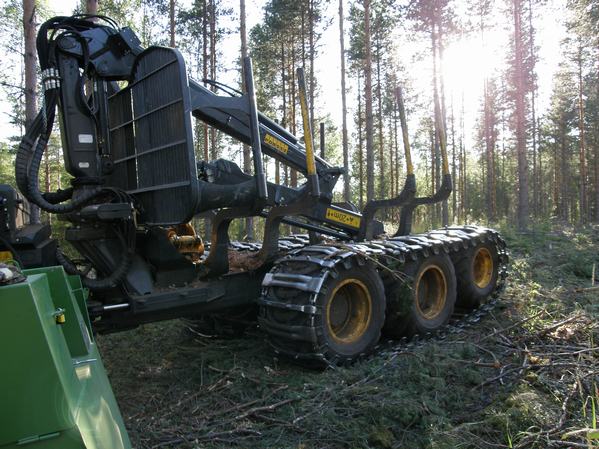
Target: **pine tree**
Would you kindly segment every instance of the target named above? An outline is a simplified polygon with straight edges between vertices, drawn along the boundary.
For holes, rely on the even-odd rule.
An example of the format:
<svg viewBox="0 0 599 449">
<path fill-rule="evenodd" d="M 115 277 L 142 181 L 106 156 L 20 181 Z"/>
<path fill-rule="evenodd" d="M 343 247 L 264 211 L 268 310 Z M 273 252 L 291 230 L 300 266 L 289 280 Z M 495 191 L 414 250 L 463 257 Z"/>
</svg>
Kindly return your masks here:
<svg viewBox="0 0 599 449">
<path fill-rule="evenodd" d="M 364 46 L 365 50 L 364 61 L 364 76 L 365 80 L 364 87 L 365 107 L 366 121 L 365 125 L 366 141 L 366 198 L 368 202 L 374 199 L 374 137 L 372 99 L 372 65 L 371 44 L 370 15 L 370 0 L 363 0 L 364 16 Z"/>
<path fill-rule="evenodd" d="M 98 0 L 86 0 L 86 9 L 85 7 L 86 14 L 92 15 L 96 15 L 98 12 Z"/>
<path fill-rule="evenodd" d="M 571 218 L 572 192 L 573 185 L 572 181 L 571 164 L 572 146 L 573 142 L 570 133 L 576 119 L 576 88 L 572 73 L 568 66 L 562 63 L 558 72 L 555 77 L 550 110 L 548 116 L 548 126 L 549 150 L 552 155 L 553 187 L 552 191 L 553 213 L 560 219 L 566 222 Z"/>
<path fill-rule="evenodd" d="M 523 17 L 522 4 L 522 0 L 512 0 L 512 9 L 514 28 L 514 41 L 513 75 L 515 108 L 515 124 L 516 146 L 518 166 L 518 188 L 517 221 L 519 230 L 526 230 L 528 226 L 529 214 L 528 177 L 527 138 L 526 135 L 527 126 L 526 119 L 526 96 L 527 92 L 526 81 L 527 74 L 525 67 L 525 34 L 522 22 Z"/>
<path fill-rule="evenodd" d="M 37 76 L 36 39 L 36 9 L 35 0 L 23 0 L 23 20 L 24 42 L 25 88 L 25 128 L 27 129 L 34 119 L 37 113 L 37 96 L 36 92 Z M 40 212 L 37 206 L 31 204 L 30 213 L 30 223 L 40 223 Z"/>
<path fill-rule="evenodd" d="M 346 83 L 345 48 L 344 25 L 344 19 L 343 0 L 339 0 L 339 7 L 338 11 L 339 19 L 340 47 L 340 55 L 341 67 L 340 71 L 341 77 L 342 114 L 342 137 L 343 159 L 343 167 L 345 171 L 343 180 L 344 189 L 343 193 L 345 201 L 350 201 L 349 161 L 348 135 L 347 124 L 347 111 L 346 88 Z"/>
<path fill-rule="evenodd" d="M 241 54 L 240 60 L 241 70 L 240 69 L 243 91 L 246 92 L 245 79 L 245 75 L 243 71 L 243 59 L 248 56 L 247 34 L 246 27 L 246 19 L 245 0 L 240 0 L 240 36 L 241 46 L 240 50 Z M 250 173 L 251 169 L 251 158 L 250 147 L 247 145 L 243 145 L 243 169 L 245 173 Z M 250 241 L 254 239 L 253 224 L 253 218 L 248 216 L 245 220 L 245 232 L 246 238 Z"/>
<path fill-rule="evenodd" d="M 176 30 L 175 4 L 175 0 L 169 0 L 169 31 L 170 41 L 169 43 L 170 47 L 174 48 L 176 47 L 175 28 Z"/>
</svg>

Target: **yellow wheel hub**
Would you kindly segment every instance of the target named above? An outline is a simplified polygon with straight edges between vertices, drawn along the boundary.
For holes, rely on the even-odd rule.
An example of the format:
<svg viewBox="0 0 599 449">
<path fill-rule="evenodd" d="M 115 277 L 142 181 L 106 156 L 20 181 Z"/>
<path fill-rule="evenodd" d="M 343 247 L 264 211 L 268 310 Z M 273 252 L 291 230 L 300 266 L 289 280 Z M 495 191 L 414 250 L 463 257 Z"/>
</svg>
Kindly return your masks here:
<svg viewBox="0 0 599 449">
<path fill-rule="evenodd" d="M 442 269 L 436 265 L 430 265 L 421 272 L 416 281 L 415 290 L 416 307 L 419 314 L 424 318 L 428 320 L 435 319 L 442 311 L 445 305 L 448 291 L 447 282 L 445 275 Z"/>
<path fill-rule="evenodd" d="M 369 291 L 365 284 L 358 280 L 350 278 L 343 281 L 333 289 L 331 298 L 326 307 L 326 320 L 329 333 L 336 342 L 344 344 L 349 344 L 358 341 L 364 334 L 368 328 L 371 319 L 372 309 L 372 299 Z"/>
<path fill-rule="evenodd" d="M 492 257 L 490 251 L 486 248 L 483 247 L 478 249 L 475 254 L 473 260 L 473 274 L 474 282 L 479 288 L 483 289 L 487 287 L 492 280 L 494 266 Z"/>
</svg>

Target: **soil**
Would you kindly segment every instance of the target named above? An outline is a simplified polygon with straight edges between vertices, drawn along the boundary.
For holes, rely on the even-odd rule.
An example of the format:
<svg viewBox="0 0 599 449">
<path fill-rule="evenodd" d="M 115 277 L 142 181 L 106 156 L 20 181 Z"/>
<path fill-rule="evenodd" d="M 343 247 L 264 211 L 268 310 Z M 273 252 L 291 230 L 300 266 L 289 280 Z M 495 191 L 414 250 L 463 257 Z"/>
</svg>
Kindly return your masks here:
<svg viewBox="0 0 599 449">
<path fill-rule="evenodd" d="M 509 284 L 500 304 L 479 322 L 441 341 L 427 341 L 398 353 L 387 351 L 373 355 L 349 367 L 314 372 L 275 357 L 260 329 L 252 328 L 242 338 L 222 339 L 191 333 L 182 320 L 154 323 L 130 331 L 97 337 L 134 448 L 452 448 L 599 448 L 596 411 L 599 406 L 598 326 L 599 291 L 590 284 L 599 273 L 599 229 L 560 229 L 517 234 L 508 229 L 503 232 L 512 253 Z M 252 269 L 252 257 L 234 261 L 238 269 Z"/>
</svg>

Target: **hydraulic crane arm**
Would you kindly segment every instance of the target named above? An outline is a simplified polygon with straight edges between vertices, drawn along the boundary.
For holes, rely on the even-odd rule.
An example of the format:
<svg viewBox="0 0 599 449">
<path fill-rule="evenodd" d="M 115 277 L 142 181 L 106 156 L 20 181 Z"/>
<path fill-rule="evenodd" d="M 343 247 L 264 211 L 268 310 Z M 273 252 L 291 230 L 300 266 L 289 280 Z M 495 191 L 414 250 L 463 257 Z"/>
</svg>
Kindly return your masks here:
<svg viewBox="0 0 599 449">
<path fill-rule="evenodd" d="M 144 51 L 136 35 L 128 28 L 115 29 L 109 26 L 100 26 L 88 21 L 78 24 L 79 32 L 87 44 L 88 50 L 84 50 L 85 47 L 77 37 L 67 33 L 57 41 L 62 53 L 73 57 L 80 66 L 85 65 L 99 76 L 106 80 L 121 81 L 128 79 L 136 57 Z M 251 145 L 251 135 L 247 103 L 242 96 L 219 96 L 196 81 L 188 79 L 192 114 L 197 118 L 218 129 L 228 135 L 246 144 Z M 305 164 L 304 147 L 295 136 L 263 114 L 258 112 L 259 131 L 263 152 L 305 175 L 307 171 Z M 333 167 L 324 160 L 316 158 L 316 171 L 323 174 L 331 171 Z M 72 18 L 61 18 L 71 22 Z M 113 84 L 112 89 L 117 90 L 117 86 Z"/>
</svg>

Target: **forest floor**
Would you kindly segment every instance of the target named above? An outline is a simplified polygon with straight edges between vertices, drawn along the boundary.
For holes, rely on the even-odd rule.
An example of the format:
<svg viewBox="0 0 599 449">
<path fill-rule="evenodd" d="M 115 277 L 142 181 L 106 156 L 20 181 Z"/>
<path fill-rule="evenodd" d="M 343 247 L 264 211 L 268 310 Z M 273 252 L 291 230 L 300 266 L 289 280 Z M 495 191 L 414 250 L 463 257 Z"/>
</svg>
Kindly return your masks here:
<svg viewBox="0 0 599 449">
<path fill-rule="evenodd" d="M 246 337 L 235 339 L 211 338 L 193 334 L 181 320 L 146 325 L 131 331 L 98 337 L 104 360 L 134 448 L 405 448 L 599 448 L 598 418 L 599 412 L 599 324 L 599 290 L 589 290 L 594 263 L 599 277 L 599 229 L 581 231 L 563 230 L 525 235 L 504 231 L 511 253 L 509 284 L 498 306 L 477 323 L 441 341 L 426 341 L 398 354 L 387 350 L 347 368 L 329 369 L 323 372 L 307 370 L 275 358 L 259 329 L 251 330 Z"/>
</svg>

